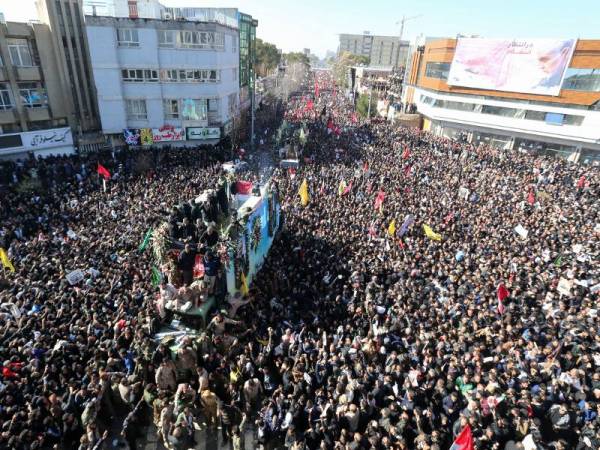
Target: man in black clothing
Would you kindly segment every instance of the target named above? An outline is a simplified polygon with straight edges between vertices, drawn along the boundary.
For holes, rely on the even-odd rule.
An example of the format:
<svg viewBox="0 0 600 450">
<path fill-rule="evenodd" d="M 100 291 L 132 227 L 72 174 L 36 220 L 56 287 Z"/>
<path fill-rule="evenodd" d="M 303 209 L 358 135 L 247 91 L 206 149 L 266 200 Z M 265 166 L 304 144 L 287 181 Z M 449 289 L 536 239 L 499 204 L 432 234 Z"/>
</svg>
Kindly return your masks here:
<svg viewBox="0 0 600 450">
<path fill-rule="evenodd" d="M 191 244 L 186 244 L 184 250 L 180 254 L 178 260 L 178 268 L 182 271 L 183 281 L 186 286 L 188 286 L 192 283 L 193 279 L 193 270 L 195 262 L 196 250 L 192 248 Z"/>
</svg>

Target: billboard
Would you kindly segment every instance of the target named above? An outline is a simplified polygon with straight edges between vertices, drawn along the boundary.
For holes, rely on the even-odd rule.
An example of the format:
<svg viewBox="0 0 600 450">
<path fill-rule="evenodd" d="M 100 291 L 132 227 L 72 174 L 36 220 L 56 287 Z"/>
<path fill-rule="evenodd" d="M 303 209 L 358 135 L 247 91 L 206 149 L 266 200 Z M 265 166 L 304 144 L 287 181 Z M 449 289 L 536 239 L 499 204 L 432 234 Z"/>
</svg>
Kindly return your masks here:
<svg viewBox="0 0 600 450">
<path fill-rule="evenodd" d="M 187 140 L 199 140 L 216 139 L 220 139 L 221 135 L 220 128 L 216 127 L 189 127 L 186 129 L 187 133 Z"/>
<path fill-rule="evenodd" d="M 553 39 L 510 40 L 502 39 L 467 38 L 458 40 L 457 45 L 447 81 L 449 85 L 483 89 L 556 96 L 559 95 L 565 70 L 569 65 L 576 43 L 576 39 L 561 40 Z"/>
<path fill-rule="evenodd" d="M 125 141 L 127 145 L 136 146 L 140 144 L 140 129 L 132 129 L 128 128 L 123 130 L 123 133 Z"/>
</svg>

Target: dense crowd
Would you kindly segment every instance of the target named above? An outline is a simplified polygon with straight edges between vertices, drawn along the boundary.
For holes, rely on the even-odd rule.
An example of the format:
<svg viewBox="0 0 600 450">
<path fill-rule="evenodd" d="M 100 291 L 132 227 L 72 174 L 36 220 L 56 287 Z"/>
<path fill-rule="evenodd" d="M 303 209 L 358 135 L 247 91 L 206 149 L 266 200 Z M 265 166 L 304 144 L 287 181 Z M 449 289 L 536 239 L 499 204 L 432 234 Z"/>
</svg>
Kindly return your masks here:
<svg viewBox="0 0 600 450">
<path fill-rule="evenodd" d="M 274 170 L 282 207 L 282 228 L 246 299 L 232 296 L 227 314 L 217 312 L 198 338 L 183 338 L 176 346 L 154 345 L 151 334 L 161 320 L 155 299 L 180 295 L 179 283 L 169 278 L 158 288 L 151 284 L 152 254 L 138 252 L 139 239 L 157 221 L 217 182 L 221 174 L 216 153 L 173 150 L 151 152 L 150 169 L 136 175 L 129 152 L 104 161 L 116 175 L 104 193 L 91 160 L 68 158 L 5 165 L 2 174 L 0 246 L 7 250 L 16 272 L 5 271 L 0 289 L 2 378 L 0 388 L 0 447 L 19 449 L 48 448 L 98 449 L 107 444 L 105 431 L 122 422 L 122 436 L 133 449 L 140 426 L 153 423 L 165 444 L 177 450 L 194 446 L 195 427 L 220 428 L 221 439 L 238 449 L 247 445 L 268 449 L 447 449 L 468 425 L 478 449 L 596 449 L 600 447 L 600 343 L 598 310 L 599 170 L 548 158 L 460 143 L 419 131 L 358 122 L 342 95 L 323 88 L 308 116 L 302 96 L 287 106 L 290 123 L 306 130 L 301 169 L 295 171 Z M 206 235 L 194 229 L 192 207 L 184 208 L 175 227 L 195 245 Z M 64 276 L 78 267 L 86 272 L 84 281 L 71 287 Z M 303 207 L 297 192 L 305 179 L 309 188 L 309 204 Z M 24 178 L 36 179 L 42 187 L 33 193 L 22 188 Z M 256 442 L 243 442 L 251 429 Z M 210 220 L 199 220 L 198 226 L 210 227 Z"/>
</svg>

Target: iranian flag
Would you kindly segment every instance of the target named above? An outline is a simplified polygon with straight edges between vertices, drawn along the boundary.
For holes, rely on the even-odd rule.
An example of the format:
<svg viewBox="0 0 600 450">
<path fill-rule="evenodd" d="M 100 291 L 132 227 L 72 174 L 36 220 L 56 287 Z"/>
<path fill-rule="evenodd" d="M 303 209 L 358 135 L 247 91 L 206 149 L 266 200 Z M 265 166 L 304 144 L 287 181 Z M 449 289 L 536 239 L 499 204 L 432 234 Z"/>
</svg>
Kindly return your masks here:
<svg viewBox="0 0 600 450">
<path fill-rule="evenodd" d="M 474 450 L 474 442 L 470 426 L 467 424 L 460 433 L 454 441 L 452 445 L 449 450 Z"/>
</svg>

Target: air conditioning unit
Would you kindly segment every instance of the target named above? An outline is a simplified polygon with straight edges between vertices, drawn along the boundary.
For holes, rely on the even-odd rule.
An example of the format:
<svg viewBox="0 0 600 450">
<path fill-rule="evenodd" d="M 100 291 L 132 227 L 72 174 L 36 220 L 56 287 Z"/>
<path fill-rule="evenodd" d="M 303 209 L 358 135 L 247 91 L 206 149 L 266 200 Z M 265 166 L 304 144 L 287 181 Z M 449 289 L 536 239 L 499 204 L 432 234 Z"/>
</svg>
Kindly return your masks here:
<svg viewBox="0 0 600 450">
<path fill-rule="evenodd" d="M 173 18 L 172 14 L 168 12 L 166 12 L 163 14 L 163 18 L 166 20 L 172 20 Z"/>
</svg>

